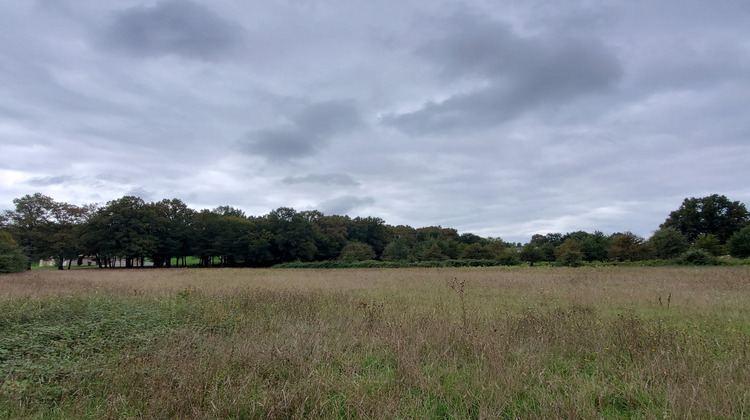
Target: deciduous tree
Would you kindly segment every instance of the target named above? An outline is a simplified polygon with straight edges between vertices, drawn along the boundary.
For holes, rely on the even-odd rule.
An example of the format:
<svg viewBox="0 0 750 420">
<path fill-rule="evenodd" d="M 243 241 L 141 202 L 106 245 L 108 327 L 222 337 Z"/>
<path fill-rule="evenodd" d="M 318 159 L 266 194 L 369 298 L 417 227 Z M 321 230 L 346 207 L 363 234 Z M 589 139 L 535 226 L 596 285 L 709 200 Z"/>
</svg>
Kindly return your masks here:
<svg viewBox="0 0 750 420">
<path fill-rule="evenodd" d="M 581 265 L 584 256 L 582 250 L 581 244 L 572 238 L 568 238 L 559 246 L 557 248 L 555 252 L 557 262 L 562 265 L 575 267 Z"/>
<path fill-rule="evenodd" d="M 686 235 L 689 241 L 695 241 L 700 234 L 715 234 L 723 245 L 733 234 L 741 229 L 750 222 L 750 214 L 744 204 L 738 201 L 732 201 L 723 195 L 714 194 L 710 196 L 699 198 L 686 198 L 678 209 L 672 212 L 660 228 L 674 228 Z"/>
<path fill-rule="evenodd" d="M 524 245 L 519 254 L 519 256 L 522 261 L 529 262 L 532 267 L 535 262 L 544 261 L 544 254 L 540 248 L 532 242 Z"/>
</svg>

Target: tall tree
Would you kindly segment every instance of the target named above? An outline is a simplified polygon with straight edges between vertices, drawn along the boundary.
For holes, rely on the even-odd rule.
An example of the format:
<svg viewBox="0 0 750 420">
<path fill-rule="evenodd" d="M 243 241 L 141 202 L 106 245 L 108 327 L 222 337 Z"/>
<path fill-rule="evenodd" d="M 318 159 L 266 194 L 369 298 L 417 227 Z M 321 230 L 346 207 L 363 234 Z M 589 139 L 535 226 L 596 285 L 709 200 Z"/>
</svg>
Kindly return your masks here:
<svg viewBox="0 0 750 420">
<path fill-rule="evenodd" d="M 375 252 L 377 256 L 380 256 L 390 240 L 389 236 L 389 232 L 383 220 L 376 217 L 357 217 L 352 220 L 352 224 L 348 228 L 348 238 L 350 242 L 360 242 L 365 243 L 371 246 Z"/>
<path fill-rule="evenodd" d="M 73 259 L 75 259 L 84 252 L 84 248 L 80 239 L 83 227 L 86 222 L 92 215 L 95 210 L 95 206 L 77 206 L 66 203 L 59 203 L 55 202 L 52 212 L 54 216 L 54 220 L 51 226 L 52 235 L 50 239 L 51 243 L 50 249 L 57 260 L 58 265 L 58 269 L 63 270 L 64 260 L 68 260 L 68 269 L 70 269 Z"/>
<path fill-rule="evenodd" d="M 288 262 L 297 260 L 304 261 L 309 261 L 313 260 L 317 250 L 315 243 L 315 231 L 311 222 L 292 208 L 282 207 L 270 212 L 267 216 L 269 225 L 269 229 L 273 234 L 272 245 L 272 253 L 278 262 Z"/>
<path fill-rule="evenodd" d="M 15 210 L 6 213 L 8 229 L 25 252 L 28 261 L 32 261 L 54 257 L 58 262 L 58 268 L 62 270 L 64 259 L 71 261 L 78 256 L 82 249 L 79 241 L 81 225 L 85 222 L 93 210 L 93 206 L 78 206 L 58 201 L 39 193 L 14 199 Z"/>
<path fill-rule="evenodd" d="M 177 258 L 177 265 L 185 265 L 186 257 L 192 253 L 192 243 L 195 237 L 196 212 L 179 199 L 174 198 L 170 200 L 166 199 L 153 204 L 158 221 L 156 233 L 157 241 L 156 255 L 152 258 L 156 266 L 165 265 L 170 268 L 173 256 Z"/>
<path fill-rule="evenodd" d="M 673 228 L 683 233 L 692 243 L 700 234 L 715 234 L 723 245 L 735 233 L 750 223 L 750 214 L 744 204 L 738 201 L 732 201 L 723 195 L 714 194 L 710 196 L 699 198 L 686 198 L 678 209 L 671 212 L 668 218 L 661 224 L 659 228 Z"/>
<path fill-rule="evenodd" d="M 108 202 L 105 206 L 97 210 L 87 225 L 82 239 L 87 248 L 88 252 L 98 256 L 101 267 L 103 259 L 106 266 L 115 257 L 125 258 L 126 267 L 133 267 L 138 261 L 143 262 L 146 256 L 153 256 L 157 250 L 159 221 L 154 207 L 145 203 L 142 198 L 131 196 L 125 196 L 119 199 Z"/>
<path fill-rule="evenodd" d="M 54 253 L 51 248 L 52 244 L 52 226 L 54 222 L 54 210 L 56 203 L 52 198 L 39 193 L 14 199 L 15 210 L 6 212 L 9 227 L 9 231 L 26 256 L 28 263 L 52 256 Z"/>
<path fill-rule="evenodd" d="M 610 238 L 606 236 L 601 231 L 595 231 L 594 233 L 587 236 L 581 243 L 584 260 L 589 262 L 596 261 L 606 261 L 608 257 L 607 249 L 609 248 L 610 242 Z"/>
</svg>

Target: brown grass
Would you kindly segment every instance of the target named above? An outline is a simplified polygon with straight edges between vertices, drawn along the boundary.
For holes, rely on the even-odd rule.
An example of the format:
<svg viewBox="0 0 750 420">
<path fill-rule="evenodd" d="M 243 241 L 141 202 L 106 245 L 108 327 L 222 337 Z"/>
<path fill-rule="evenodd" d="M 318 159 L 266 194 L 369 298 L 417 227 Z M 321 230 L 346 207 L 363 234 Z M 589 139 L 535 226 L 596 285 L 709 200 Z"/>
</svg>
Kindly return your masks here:
<svg viewBox="0 0 750 420">
<path fill-rule="evenodd" d="M 49 393 L 34 394 L 14 372 L 2 390 L 9 417 L 38 416 L 56 406 L 62 417 L 130 418 L 654 418 L 742 418 L 750 414 L 750 271 L 746 268 L 668 268 L 626 267 L 580 268 L 515 267 L 511 268 L 310 270 L 279 270 L 217 269 L 36 271 L 0 277 L 0 293 L 10 311 L 20 312 L 28 298 L 69 311 L 73 304 L 97 305 L 116 300 L 135 307 L 153 307 L 165 315 L 169 328 L 118 346 L 93 377 L 81 368 L 58 376 L 61 383 L 76 383 L 49 403 Z"/>
</svg>

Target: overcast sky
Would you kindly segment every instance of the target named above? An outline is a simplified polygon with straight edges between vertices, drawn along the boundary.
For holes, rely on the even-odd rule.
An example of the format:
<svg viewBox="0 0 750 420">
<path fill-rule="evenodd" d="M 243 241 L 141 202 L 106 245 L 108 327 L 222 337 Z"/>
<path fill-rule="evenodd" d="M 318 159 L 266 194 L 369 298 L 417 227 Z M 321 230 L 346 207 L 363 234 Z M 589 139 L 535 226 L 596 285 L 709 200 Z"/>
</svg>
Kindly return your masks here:
<svg viewBox="0 0 750 420">
<path fill-rule="evenodd" d="M 601 230 L 606 233 L 629 230 L 647 238 L 686 197 L 701 197 L 716 193 L 750 204 L 750 3 L 746 0 L 501 1 L 307 0 L 252 1 L 206 0 L 23 0 L 0 2 L 0 209 L 13 209 L 12 199 L 37 192 L 71 203 L 101 203 L 130 194 L 151 201 L 178 197 L 197 210 L 228 204 L 258 216 L 282 206 L 334 214 L 380 217 L 392 225 L 439 226 L 525 243 L 535 233 Z"/>
</svg>

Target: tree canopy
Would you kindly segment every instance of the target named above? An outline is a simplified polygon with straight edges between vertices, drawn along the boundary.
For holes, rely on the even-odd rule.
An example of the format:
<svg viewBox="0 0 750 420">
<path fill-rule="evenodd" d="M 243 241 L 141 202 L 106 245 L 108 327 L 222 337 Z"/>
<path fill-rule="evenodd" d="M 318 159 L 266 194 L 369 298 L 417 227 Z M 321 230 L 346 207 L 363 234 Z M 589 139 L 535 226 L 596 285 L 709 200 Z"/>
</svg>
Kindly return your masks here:
<svg viewBox="0 0 750 420">
<path fill-rule="evenodd" d="M 260 267 L 289 262 L 338 261 L 343 263 L 370 260 L 415 263 L 430 261 L 451 264 L 456 260 L 469 260 L 478 266 L 492 260 L 496 264 L 514 265 L 524 261 L 532 265 L 539 262 L 576 266 L 586 261 L 636 261 L 653 258 L 678 259 L 688 248 L 720 255 L 727 249 L 735 256 L 745 256 L 748 216 L 744 204 L 715 195 L 701 199 L 688 198 L 648 240 L 629 232 L 606 235 L 600 231 L 535 234 L 525 246 L 507 243 L 499 238 L 484 237 L 441 226 L 414 227 L 402 225 L 393 226 L 376 217 L 354 217 L 324 214 L 316 210 L 298 211 L 289 207 L 281 207 L 261 216 L 248 216 L 241 210 L 227 205 L 196 211 L 177 198 L 148 202 L 136 196 L 125 196 L 102 205 L 75 206 L 37 193 L 14 199 L 15 209 L 0 214 L 0 259 L 4 270 L 17 270 L 18 264 L 43 259 L 56 259 L 58 268 L 84 256 L 93 258 L 99 267 L 137 267 L 148 263 L 156 267 L 186 266 L 188 257 L 196 257 L 201 266 L 243 266 Z M 721 241 L 724 236 L 728 241 L 726 247 Z"/>
<path fill-rule="evenodd" d="M 686 198 L 678 209 L 671 212 L 665 222 L 661 224 L 660 228 L 673 228 L 684 234 L 691 242 L 696 240 L 698 236 L 711 234 L 716 235 L 722 245 L 735 233 L 750 223 L 750 214 L 744 204 L 738 201 L 732 201 L 723 195 L 714 194 L 709 196 L 700 198 Z"/>
</svg>

